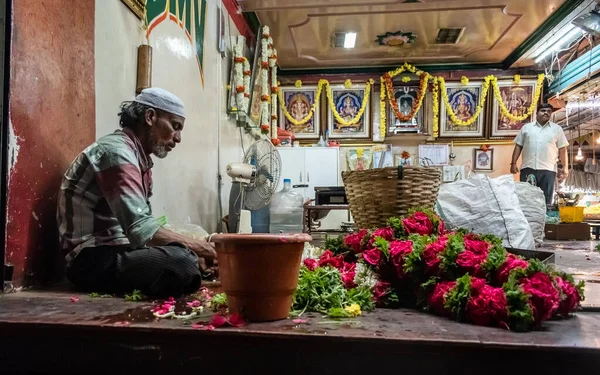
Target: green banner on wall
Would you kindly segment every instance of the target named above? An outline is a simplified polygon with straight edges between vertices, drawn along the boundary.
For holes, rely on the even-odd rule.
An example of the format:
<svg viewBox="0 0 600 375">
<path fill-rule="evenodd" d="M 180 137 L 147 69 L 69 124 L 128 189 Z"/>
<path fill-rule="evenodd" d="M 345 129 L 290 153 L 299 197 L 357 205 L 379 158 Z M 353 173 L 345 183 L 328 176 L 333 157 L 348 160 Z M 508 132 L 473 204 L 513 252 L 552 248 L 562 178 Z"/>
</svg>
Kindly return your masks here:
<svg viewBox="0 0 600 375">
<path fill-rule="evenodd" d="M 190 43 L 195 46 L 197 60 L 202 81 L 202 86 L 204 86 L 204 80 L 203 69 L 205 24 L 206 12 L 206 0 L 148 0 L 146 7 L 146 22 L 148 26 L 145 37 L 149 38 L 155 27 L 165 21 L 171 21 L 177 23 L 185 32 Z"/>
</svg>

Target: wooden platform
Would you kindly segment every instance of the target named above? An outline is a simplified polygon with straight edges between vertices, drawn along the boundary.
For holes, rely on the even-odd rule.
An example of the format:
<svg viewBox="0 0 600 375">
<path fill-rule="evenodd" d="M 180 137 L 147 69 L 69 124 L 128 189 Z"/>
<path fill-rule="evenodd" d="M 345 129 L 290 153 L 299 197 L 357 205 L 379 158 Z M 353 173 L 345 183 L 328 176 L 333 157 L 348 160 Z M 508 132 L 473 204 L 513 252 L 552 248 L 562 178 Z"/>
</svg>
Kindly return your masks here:
<svg viewBox="0 0 600 375">
<path fill-rule="evenodd" d="M 81 294 L 78 302 L 71 302 L 71 293 L 42 291 L 27 291 L 0 296 L 0 372 L 79 373 L 181 373 L 185 371 L 202 374 L 280 373 L 285 374 L 383 374 L 390 373 L 419 374 L 483 374 L 493 368 L 549 374 L 580 371 L 587 374 L 600 368 L 600 313 L 584 312 L 571 319 L 548 322 L 545 330 L 528 333 L 515 333 L 502 330 L 455 323 L 449 320 L 411 310 L 379 310 L 359 318 L 340 323 L 309 314 L 307 324 L 294 324 L 291 319 L 269 323 L 253 323 L 241 328 L 220 328 L 213 331 L 200 331 L 173 320 L 155 320 L 150 311 L 151 303 L 126 302 L 121 298 L 93 299 Z"/>
</svg>

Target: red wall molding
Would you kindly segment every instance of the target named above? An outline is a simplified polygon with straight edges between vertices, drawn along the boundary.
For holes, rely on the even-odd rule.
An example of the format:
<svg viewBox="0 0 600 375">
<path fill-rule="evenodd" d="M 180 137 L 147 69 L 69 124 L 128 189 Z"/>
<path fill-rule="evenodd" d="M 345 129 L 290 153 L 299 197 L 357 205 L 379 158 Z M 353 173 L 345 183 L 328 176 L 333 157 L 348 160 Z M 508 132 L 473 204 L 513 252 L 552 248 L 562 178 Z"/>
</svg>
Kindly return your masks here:
<svg viewBox="0 0 600 375">
<path fill-rule="evenodd" d="M 228 12 L 238 30 L 238 32 L 246 38 L 247 43 L 248 43 L 255 38 L 255 35 L 247 21 L 245 19 L 242 13 L 238 11 L 240 8 L 238 5 L 236 0 L 221 0 L 224 6 Z"/>
</svg>

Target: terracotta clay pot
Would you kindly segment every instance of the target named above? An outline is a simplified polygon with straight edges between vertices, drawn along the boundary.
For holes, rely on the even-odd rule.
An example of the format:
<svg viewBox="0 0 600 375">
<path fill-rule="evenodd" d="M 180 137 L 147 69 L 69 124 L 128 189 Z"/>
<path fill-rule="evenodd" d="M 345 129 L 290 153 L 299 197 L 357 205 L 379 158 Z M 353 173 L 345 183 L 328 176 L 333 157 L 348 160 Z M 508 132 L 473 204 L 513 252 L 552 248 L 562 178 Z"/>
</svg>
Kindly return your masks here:
<svg viewBox="0 0 600 375">
<path fill-rule="evenodd" d="M 297 287 L 302 254 L 305 242 L 309 242 L 313 239 L 307 234 L 219 234 L 212 236 L 211 241 L 214 242 L 218 257 L 220 279 L 223 289 L 227 296 L 228 304 L 231 313 L 241 313 L 247 319 L 251 321 L 273 321 L 287 318 L 292 304 L 292 297 Z"/>
</svg>

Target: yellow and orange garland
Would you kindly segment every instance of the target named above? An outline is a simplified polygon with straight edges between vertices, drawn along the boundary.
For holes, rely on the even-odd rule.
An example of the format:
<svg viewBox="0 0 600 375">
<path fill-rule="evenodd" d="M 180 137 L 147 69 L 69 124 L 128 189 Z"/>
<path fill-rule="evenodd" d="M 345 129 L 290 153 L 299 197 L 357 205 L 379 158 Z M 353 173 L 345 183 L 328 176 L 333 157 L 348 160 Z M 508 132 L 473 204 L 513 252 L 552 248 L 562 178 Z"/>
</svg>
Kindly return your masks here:
<svg viewBox="0 0 600 375">
<path fill-rule="evenodd" d="M 451 120 L 455 125 L 464 126 L 469 126 L 473 124 L 477 119 L 481 113 L 485 104 L 486 99 L 490 84 L 496 78 L 492 76 L 487 76 L 484 80 L 483 88 L 481 94 L 479 98 L 479 102 L 473 115 L 467 120 L 459 120 L 454 112 L 449 100 L 446 89 L 444 77 L 438 77 L 439 87 L 446 110 Z"/>
<path fill-rule="evenodd" d="M 306 124 L 312 118 L 317 107 L 323 90 L 325 87 L 328 102 L 334 117 L 338 123 L 344 126 L 349 126 L 357 124 L 363 116 L 370 99 L 370 95 L 372 88 L 373 81 L 372 79 L 367 82 L 365 86 L 365 95 L 358 113 L 351 119 L 347 121 L 343 119 L 337 110 L 333 101 L 333 95 L 329 81 L 322 79 L 318 81 L 317 90 L 314 101 L 308 114 L 303 118 L 299 120 L 294 119 L 286 108 L 281 90 L 278 91 L 279 104 L 286 119 L 294 125 L 298 126 Z M 301 86 L 301 82 L 297 81 L 296 87 Z M 348 82 L 346 82 L 344 87 L 348 86 Z"/>
<path fill-rule="evenodd" d="M 499 87 L 496 77 L 493 77 L 493 89 L 495 97 L 499 104 L 502 115 L 512 121 L 522 121 L 526 119 L 532 115 L 536 109 L 539 99 L 541 94 L 542 86 L 545 76 L 544 74 L 539 74 L 538 77 L 536 89 L 533 100 L 530 106 L 524 114 L 520 116 L 516 116 L 510 113 L 503 101 L 502 98 Z M 515 75 L 514 82 L 518 85 L 520 82 L 520 75 Z"/>
<path fill-rule="evenodd" d="M 510 113 L 503 102 L 498 83 L 498 78 L 492 75 L 485 77 L 479 101 L 474 114 L 467 120 L 458 119 L 449 101 L 444 78 L 432 76 L 428 73 L 417 69 L 406 62 L 404 65 L 393 71 L 388 72 L 380 77 L 380 138 L 385 138 L 387 129 L 386 101 L 389 103 L 396 117 L 401 121 L 408 121 L 416 116 L 422 105 L 430 79 L 433 83 L 432 97 L 433 105 L 433 123 L 432 130 L 434 139 L 439 136 L 439 117 L 440 95 L 448 116 L 455 125 L 462 126 L 470 126 L 478 119 L 485 105 L 490 86 L 492 86 L 495 98 L 498 102 L 502 115 L 513 121 L 521 121 L 530 117 L 535 110 L 541 94 L 542 84 L 545 77 L 543 74 L 538 75 L 538 80 L 532 103 L 526 112 L 521 116 L 515 116 Z M 365 94 L 359 111 L 355 117 L 349 120 L 344 120 L 336 109 L 330 84 L 327 80 L 321 79 L 318 83 L 315 98 L 308 114 L 303 118 L 299 120 L 294 119 L 285 106 L 282 92 L 276 88 L 271 92 L 276 91 L 283 114 L 289 122 L 297 126 L 306 124 L 313 116 L 317 109 L 323 89 L 327 90 L 326 95 L 335 120 L 341 125 L 348 126 L 358 123 L 362 117 L 369 102 L 373 83 L 372 78 L 366 83 Z M 420 79 L 419 91 L 409 114 L 402 115 L 393 94 L 393 78 L 406 71 L 418 75 Z M 516 74 L 513 81 L 516 85 L 520 84 L 520 76 Z M 461 77 L 462 85 L 468 85 L 469 81 L 466 77 Z M 298 79 L 294 85 L 300 89 L 303 83 Z M 352 85 L 351 81 L 346 80 L 344 85 L 347 89 Z M 271 118 L 276 121 L 276 116 Z"/>
</svg>

